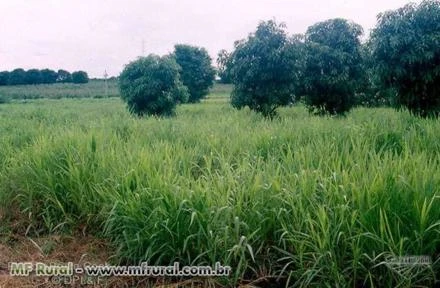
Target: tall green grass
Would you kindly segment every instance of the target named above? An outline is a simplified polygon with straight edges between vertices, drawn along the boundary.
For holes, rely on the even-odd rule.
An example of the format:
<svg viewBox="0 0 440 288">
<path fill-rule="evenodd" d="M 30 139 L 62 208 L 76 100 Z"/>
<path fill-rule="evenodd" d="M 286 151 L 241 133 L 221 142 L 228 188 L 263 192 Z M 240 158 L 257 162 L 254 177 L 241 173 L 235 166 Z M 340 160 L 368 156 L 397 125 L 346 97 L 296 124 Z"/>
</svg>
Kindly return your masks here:
<svg viewBox="0 0 440 288">
<path fill-rule="evenodd" d="M 236 111 L 217 93 L 200 104 L 179 106 L 176 118 L 132 118 L 118 99 L 42 100 L 26 103 L 8 103 L 0 106 L 0 199 L 10 215 L 19 215 L 22 233 L 75 233 L 79 230 L 107 238 L 116 246 L 114 261 L 125 263 L 147 262 L 164 265 L 177 261 L 183 264 L 211 265 L 216 261 L 232 266 L 233 276 L 220 280 L 231 286 L 247 280 L 266 279 L 279 279 L 279 285 L 307 287 L 393 287 L 432 286 L 439 278 L 440 265 L 440 121 L 413 118 L 408 114 L 387 109 L 356 109 L 345 118 L 310 117 L 303 107 L 281 108 L 279 119 L 268 121 L 247 110 Z M 432 257 L 432 265 L 405 266 L 390 264 L 390 256 L 425 255 Z"/>
</svg>

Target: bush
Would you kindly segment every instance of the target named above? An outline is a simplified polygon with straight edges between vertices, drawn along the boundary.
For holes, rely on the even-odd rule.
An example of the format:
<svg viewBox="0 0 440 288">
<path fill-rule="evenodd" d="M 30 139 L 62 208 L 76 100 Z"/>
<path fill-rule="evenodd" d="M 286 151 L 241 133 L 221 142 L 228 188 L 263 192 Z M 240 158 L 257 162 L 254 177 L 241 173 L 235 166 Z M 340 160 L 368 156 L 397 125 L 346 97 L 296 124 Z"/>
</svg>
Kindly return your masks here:
<svg viewBox="0 0 440 288">
<path fill-rule="evenodd" d="M 378 22 L 372 33 L 370 43 L 375 63 L 376 71 L 384 88 L 393 88 L 397 90 L 395 102 L 397 108 L 406 107 L 412 114 L 424 117 L 433 116 L 439 116 L 440 110 L 440 1 L 424 1 L 417 5 L 412 3 L 394 11 L 390 11 L 379 15 Z"/>
<path fill-rule="evenodd" d="M 82 71 L 76 71 L 71 74 L 72 80 L 73 83 L 77 84 L 81 84 L 88 83 L 89 79 L 89 78 L 86 72 Z"/>
<path fill-rule="evenodd" d="M 180 80 L 179 71 L 180 68 L 173 58 L 168 56 L 160 57 L 152 54 L 141 58 L 128 64 L 119 76 L 119 86 L 122 99 L 126 102 L 130 111 L 131 112 L 140 116 L 144 115 L 167 116 L 173 115 L 178 102 L 185 102 L 188 98 L 188 93 L 187 89 Z"/>
<path fill-rule="evenodd" d="M 273 21 L 267 21 L 259 24 L 255 33 L 249 35 L 247 39 L 239 41 L 235 43 L 235 50 L 231 56 L 231 75 L 234 88 L 231 97 L 231 102 L 234 108 L 240 109 L 247 106 L 252 110 L 261 113 L 266 117 L 273 118 L 276 114 L 276 109 L 280 106 L 286 105 L 294 101 L 295 83 L 297 83 L 299 70 L 297 64 L 299 57 L 300 42 L 288 38 L 283 25 L 279 25 Z"/>
<path fill-rule="evenodd" d="M 181 78 L 184 85 L 187 86 L 189 93 L 189 97 L 188 101 L 192 103 L 198 102 L 202 99 L 209 93 L 209 89 L 213 84 L 215 77 L 215 70 L 212 66 L 211 59 L 206 49 L 187 45 L 175 45 L 174 56 L 177 62 L 181 67 Z"/>
<path fill-rule="evenodd" d="M 306 34 L 306 51 L 303 83 L 306 96 L 305 98 L 309 111 L 318 114 L 345 114 L 356 104 L 355 93 L 363 78 L 362 60 L 360 50 L 361 46 L 359 37 L 362 35 L 362 28 L 357 24 L 351 23 L 344 19 L 333 19 L 318 23 L 308 28 Z"/>
</svg>

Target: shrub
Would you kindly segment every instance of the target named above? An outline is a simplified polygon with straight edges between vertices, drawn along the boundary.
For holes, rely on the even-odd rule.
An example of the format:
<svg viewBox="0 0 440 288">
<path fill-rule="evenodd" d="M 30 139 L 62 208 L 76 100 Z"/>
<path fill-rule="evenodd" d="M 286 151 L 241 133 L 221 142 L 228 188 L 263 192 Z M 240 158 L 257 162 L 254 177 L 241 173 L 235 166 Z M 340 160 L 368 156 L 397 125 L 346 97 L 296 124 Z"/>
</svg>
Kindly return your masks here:
<svg viewBox="0 0 440 288">
<path fill-rule="evenodd" d="M 283 24 L 279 25 L 273 20 L 259 23 L 255 33 L 249 35 L 246 40 L 237 41 L 235 44 L 235 51 L 232 53 L 231 76 L 234 87 L 231 97 L 231 102 L 234 108 L 240 109 L 247 106 L 252 110 L 261 113 L 266 117 L 273 118 L 276 114 L 276 110 L 279 106 L 283 106 L 291 103 L 294 99 L 295 85 L 298 79 L 298 69 L 297 65 L 299 57 L 299 42 L 288 38 Z"/>
<path fill-rule="evenodd" d="M 440 112 L 440 1 L 430 1 L 422 1 L 419 5 L 413 3 L 396 10 L 383 13 L 379 15 L 378 22 L 372 33 L 370 43 L 375 61 L 376 71 L 384 87 L 397 89 L 395 103 L 397 108 L 406 107 L 412 114 L 424 117 L 431 116 L 438 116 Z"/>
<path fill-rule="evenodd" d="M 177 62 L 181 67 L 181 78 L 184 85 L 187 86 L 189 93 L 188 101 L 192 103 L 198 102 L 205 97 L 209 93 L 209 89 L 213 84 L 215 77 L 215 70 L 212 66 L 211 59 L 206 49 L 187 45 L 175 45 L 174 56 Z"/>
<path fill-rule="evenodd" d="M 89 78 L 86 72 L 82 71 L 76 71 L 71 74 L 72 80 L 73 83 L 77 84 L 81 84 L 88 83 L 89 79 Z"/>
<path fill-rule="evenodd" d="M 306 46 L 304 74 L 303 82 L 306 96 L 305 99 L 310 112 L 317 114 L 344 114 L 350 110 L 356 103 L 355 94 L 357 87 L 363 78 L 363 73 L 361 55 L 360 50 L 361 46 L 359 37 L 362 35 L 362 28 L 357 24 L 351 23 L 344 19 L 331 19 L 326 21 L 318 23 L 308 28 L 305 37 Z"/>
<path fill-rule="evenodd" d="M 187 88 L 180 82 L 179 71 L 180 68 L 173 58 L 168 56 L 160 57 L 152 54 L 141 58 L 128 64 L 120 75 L 119 80 L 120 93 L 122 98 L 127 104 L 130 111 L 131 112 L 140 116 L 144 115 L 167 116 L 173 115 L 178 102 L 183 102 L 187 101 L 188 95 Z"/>
</svg>

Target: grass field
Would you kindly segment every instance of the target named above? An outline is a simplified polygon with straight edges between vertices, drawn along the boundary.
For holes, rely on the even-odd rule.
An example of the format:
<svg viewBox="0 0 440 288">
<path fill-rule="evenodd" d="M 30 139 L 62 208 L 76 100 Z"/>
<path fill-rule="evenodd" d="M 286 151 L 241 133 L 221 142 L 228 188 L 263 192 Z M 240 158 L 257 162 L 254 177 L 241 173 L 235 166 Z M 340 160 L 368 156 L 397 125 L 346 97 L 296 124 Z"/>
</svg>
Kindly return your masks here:
<svg viewBox="0 0 440 288">
<path fill-rule="evenodd" d="M 247 110 L 235 111 L 228 103 L 228 88 L 217 87 L 204 103 L 178 106 L 176 118 L 132 118 L 119 98 L 15 101 L 0 105 L 0 232 L 4 240 L 11 235 L 84 234 L 107 240 L 114 249 L 113 262 L 131 264 L 146 261 L 152 264 L 168 265 L 174 261 L 195 265 L 211 265 L 218 261 L 233 268 L 231 277 L 214 279 L 216 283 L 228 286 L 252 282 L 257 287 L 301 286 L 306 287 L 432 287 L 440 278 L 440 120 L 419 119 L 387 108 L 373 109 L 357 108 L 345 118 L 313 117 L 301 106 L 280 109 L 280 118 L 269 121 Z M 394 263 L 398 256 L 430 256 L 430 265 L 401 265 Z"/>
<path fill-rule="evenodd" d="M 46 98 L 50 99 L 73 98 L 94 98 L 115 97 L 119 96 L 119 94 L 116 80 L 109 80 L 107 83 L 107 88 L 104 80 L 91 80 L 86 84 L 71 84 L 73 83 L 57 84 L 31 85 L 7 86 L 0 86 L 0 103 L 4 102 L 8 102 L 12 100 L 22 100 Z"/>
</svg>

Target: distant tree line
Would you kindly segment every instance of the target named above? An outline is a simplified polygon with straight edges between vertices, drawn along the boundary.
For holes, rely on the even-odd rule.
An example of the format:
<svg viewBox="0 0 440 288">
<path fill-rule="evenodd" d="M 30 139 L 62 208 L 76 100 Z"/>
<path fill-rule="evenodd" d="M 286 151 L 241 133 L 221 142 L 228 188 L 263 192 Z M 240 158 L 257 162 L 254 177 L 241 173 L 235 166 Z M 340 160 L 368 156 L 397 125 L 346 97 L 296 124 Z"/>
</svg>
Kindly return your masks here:
<svg viewBox="0 0 440 288">
<path fill-rule="evenodd" d="M 43 84 L 66 83 L 73 83 L 78 84 L 87 83 L 89 80 L 88 74 L 83 71 L 78 71 L 71 73 L 65 70 L 59 69 L 61 70 L 56 71 L 49 69 L 31 69 L 26 71 L 22 68 L 18 68 L 11 71 L 4 71 L 0 72 L 0 86 L 15 85 L 34 85 Z"/>
</svg>

